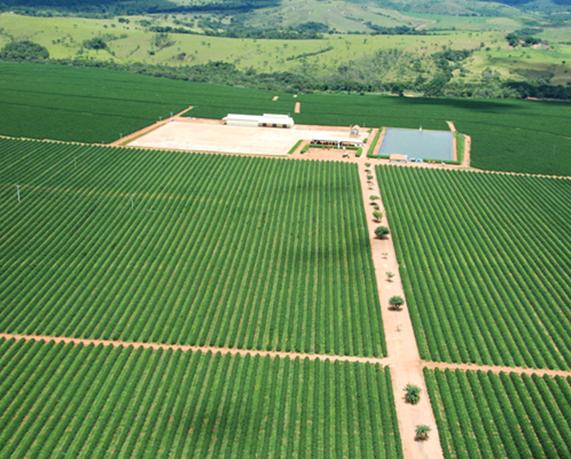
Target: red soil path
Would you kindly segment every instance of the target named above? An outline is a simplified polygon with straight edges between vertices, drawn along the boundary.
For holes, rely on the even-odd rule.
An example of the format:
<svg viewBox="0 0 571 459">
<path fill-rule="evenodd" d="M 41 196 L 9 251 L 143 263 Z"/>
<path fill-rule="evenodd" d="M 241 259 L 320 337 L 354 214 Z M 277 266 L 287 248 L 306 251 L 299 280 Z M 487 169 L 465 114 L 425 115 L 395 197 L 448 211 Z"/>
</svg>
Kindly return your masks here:
<svg viewBox="0 0 571 459">
<path fill-rule="evenodd" d="M 385 366 L 387 362 L 387 358 L 350 356 L 307 353 L 257 350 L 210 346 L 202 346 L 158 343 L 148 342 L 133 342 L 117 340 L 78 338 L 55 336 L 0 333 L 0 339 L 11 340 L 38 341 L 90 346 L 104 346 L 128 348 L 128 347 L 137 348 L 159 350 L 166 350 L 190 352 L 218 353 L 245 356 L 264 356 L 276 358 L 301 359 L 329 361 L 351 362 L 373 364 Z"/>
<path fill-rule="evenodd" d="M 127 347 L 160 350 L 176 350 L 184 352 L 205 352 L 246 356 L 267 356 L 275 358 L 302 359 L 329 361 L 352 362 L 362 363 L 385 366 L 392 368 L 397 364 L 394 357 L 383 357 L 385 358 L 334 355 L 294 352 L 269 351 L 209 346 L 202 346 L 171 344 L 148 342 L 133 342 L 118 340 L 79 338 L 56 336 L 0 333 L 0 339 L 11 340 L 36 341 L 60 343 L 89 346 L 91 345 L 129 348 Z M 494 373 L 512 373 L 543 376 L 552 376 L 571 377 L 571 371 L 559 370 L 515 367 L 469 364 L 459 364 L 443 362 L 422 361 L 422 367 L 430 369 L 473 371 L 484 371 Z"/>
<path fill-rule="evenodd" d="M 471 136 L 465 134 L 464 137 L 464 153 L 463 160 L 461 166 L 467 168 L 471 167 L 470 166 L 471 158 Z"/>
<path fill-rule="evenodd" d="M 443 458 L 437 426 L 424 378 L 422 363 L 418 349 L 411 319 L 407 310 L 397 311 L 390 310 L 389 299 L 396 295 L 404 297 L 404 291 L 400 277 L 395 248 L 391 237 L 381 240 L 375 237 L 374 232 L 379 223 L 375 222 L 373 216 L 374 209 L 370 202 L 370 195 L 384 196 L 380 193 L 378 182 L 375 177 L 369 181 L 367 177 L 370 174 L 366 165 L 368 158 L 359 158 L 359 174 L 369 233 L 378 294 L 380 300 L 382 320 L 389 358 L 391 363 L 390 367 L 393 392 L 395 396 L 395 405 L 404 457 L 434 459 Z M 421 388 L 423 396 L 416 405 L 407 404 L 404 398 L 404 389 L 407 384 L 413 384 Z M 421 442 L 415 440 L 415 431 L 418 424 L 430 425 L 431 431 L 429 439 Z M 378 203 L 384 216 L 380 224 L 388 226 L 385 210 L 381 199 Z M 388 281 L 387 272 L 392 272 L 395 277 Z"/>
</svg>

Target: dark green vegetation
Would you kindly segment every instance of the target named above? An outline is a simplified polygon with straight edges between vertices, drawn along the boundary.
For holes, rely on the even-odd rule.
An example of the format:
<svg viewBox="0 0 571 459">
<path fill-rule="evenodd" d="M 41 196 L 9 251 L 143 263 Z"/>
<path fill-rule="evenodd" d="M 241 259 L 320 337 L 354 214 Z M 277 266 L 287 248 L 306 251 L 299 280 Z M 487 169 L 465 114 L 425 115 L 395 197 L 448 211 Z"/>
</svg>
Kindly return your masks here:
<svg viewBox="0 0 571 459">
<path fill-rule="evenodd" d="M 571 326 L 569 307 L 571 303 L 571 233 L 568 228 L 571 217 L 571 180 L 549 179 L 479 173 L 392 167 L 377 167 L 377 173 L 396 247 L 407 300 L 422 357 L 429 360 L 546 368 L 567 369 L 571 366 L 571 338 L 568 332 Z"/>
<path fill-rule="evenodd" d="M 446 458 L 470 457 L 497 458 L 520 458 L 524 457 L 545 458 L 561 458 L 570 456 L 571 434 L 569 404 L 571 397 L 571 378 L 530 376 L 513 374 L 495 374 L 480 372 L 425 370 L 427 384 L 439 430 L 441 444 Z"/>
<path fill-rule="evenodd" d="M 152 123 L 162 117 L 169 116 L 171 112 L 177 112 L 188 106 L 184 96 L 183 83 L 142 77 L 125 73 L 88 69 L 74 69 L 50 65 L 1 63 L 0 68 L 0 110 L 3 116 L 0 131 L 4 135 L 92 142 L 109 142 Z"/>
<path fill-rule="evenodd" d="M 506 35 L 506 39 L 509 45 L 515 48 L 519 46 L 528 47 L 542 43 L 542 40 L 536 37 L 535 34 L 542 32 L 542 29 L 524 28 L 526 29 L 517 30 Z"/>
<path fill-rule="evenodd" d="M 49 59 L 49 53 L 46 48 L 38 44 L 28 40 L 23 40 L 21 41 L 14 41 L 7 44 L 0 52 L 0 59 L 4 59 L 18 61 L 35 61 Z"/>
<path fill-rule="evenodd" d="M 372 365 L 299 360 L 242 357 L 167 351 L 0 341 L 0 457 L 11 457 L 181 457 L 378 457 L 393 458 L 402 456 L 391 387 L 389 371 Z"/>
<path fill-rule="evenodd" d="M 107 44 L 103 38 L 99 37 L 95 37 L 84 41 L 83 46 L 87 49 L 98 50 L 105 49 L 107 48 Z"/>
<path fill-rule="evenodd" d="M 302 101 L 302 113 L 294 116 L 298 123 L 316 124 L 408 127 L 412 128 L 447 129 L 445 120 L 454 120 L 459 131 L 472 136 L 472 165 L 479 168 L 571 176 L 571 104 L 530 101 L 516 101 L 416 98 L 320 94 L 307 94 L 295 99 L 292 94 L 162 79 L 98 69 L 81 69 L 52 65 L 0 63 L 0 108 L 4 116 L 0 131 L 4 135 L 96 142 L 109 142 L 190 105 L 195 108 L 187 114 L 194 117 L 221 118 L 231 112 L 254 114 L 265 113 L 292 113 L 296 99 Z M 278 102 L 271 102 L 274 95 L 280 96 Z"/>
<path fill-rule="evenodd" d="M 280 0 L 0 0 L 0 9 L 3 8 L 33 14 L 67 13 L 86 14 L 129 14 L 160 13 L 241 13 L 260 8 L 278 5 Z"/>
<path fill-rule="evenodd" d="M 359 181 L 356 165 L 227 157 L 2 139 L 0 143 L 0 211 L 2 215 L 0 249 L 0 331 L 82 337 L 356 355 L 379 356 L 385 354 L 382 326 Z M 16 184 L 22 187 L 22 203 L 16 201 Z"/>
</svg>

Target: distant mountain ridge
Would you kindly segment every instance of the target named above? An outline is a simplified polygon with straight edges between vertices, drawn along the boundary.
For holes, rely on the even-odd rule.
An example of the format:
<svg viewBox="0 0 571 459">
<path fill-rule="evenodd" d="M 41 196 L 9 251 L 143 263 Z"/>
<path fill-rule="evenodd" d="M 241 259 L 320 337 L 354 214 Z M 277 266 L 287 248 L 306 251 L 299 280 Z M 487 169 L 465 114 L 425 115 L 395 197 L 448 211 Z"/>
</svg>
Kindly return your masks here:
<svg viewBox="0 0 571 459">
<path fill-rule="evenodd" d="M 73 12 L 106 12 L 122 14 L 179 12 L 198 12 L 243 13 L 261 8 L 287 6 L 287 0 L 0 0 L 0 7 L 7 9 L 49 9 Z M 458 10 L 468 10 L 477 12 L 479 7 L 489 8 L 491 2 L 520 9 L 538 9 L 554 7 L 571 7 L 571 0 L 446 0 L 435 2 L 431 0 L 345 0 L 344 3 L 370 5 L 397 10 L 422 13 L 431 12 L 441 14 L 447 12 L 453 14 Z M 321 0 L 308 0 L 309 4 Z"/>
</svg>

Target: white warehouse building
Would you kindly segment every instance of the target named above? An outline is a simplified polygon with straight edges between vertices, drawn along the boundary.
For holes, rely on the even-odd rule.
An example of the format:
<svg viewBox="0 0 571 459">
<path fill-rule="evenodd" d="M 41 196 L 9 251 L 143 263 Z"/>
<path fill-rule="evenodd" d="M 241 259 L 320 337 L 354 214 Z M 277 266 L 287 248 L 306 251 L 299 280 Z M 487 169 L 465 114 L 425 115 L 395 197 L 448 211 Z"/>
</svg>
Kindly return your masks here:
<svg viewBox="0 0 571 459">
<path fill-rule="evenodd" d="M 223 120 L 225 124 L 231 126 L 254 127 L 270 127 L 289 128 L 293 128 L 295 124 L 293 118 L 288 115 L 274 114 L 264 114 L 260 116 L 254 115 L 228 114 Z"/>
</svg>

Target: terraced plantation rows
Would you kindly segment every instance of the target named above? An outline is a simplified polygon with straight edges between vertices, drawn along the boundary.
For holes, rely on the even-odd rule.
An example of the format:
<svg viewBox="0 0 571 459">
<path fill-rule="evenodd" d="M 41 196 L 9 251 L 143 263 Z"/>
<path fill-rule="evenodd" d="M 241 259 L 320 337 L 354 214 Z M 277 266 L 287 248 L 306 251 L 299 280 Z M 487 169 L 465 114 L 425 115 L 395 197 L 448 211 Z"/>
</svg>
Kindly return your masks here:
<svg viewBox="0 0 571 459">
<path fill-rule="evenodd" d="M 408 304 L 422 357 L 429 360 L 564 369 L 571 368 L 571 312 L 569 308 L 571 301 L 571 230 L 571 181 L 488 174 L 395 167 L 377 167 L 377 173 L 395 242 Z"/>
<path fill-rule="evenodd" d="M 357 168 L 353 165 L 183 154 L 26 141 L 1 141 L 0 146 L 0 259 L 0 331 L 7 332 L 293 351 L 375 356 L 386 354 Z M 16 183 L 21 186 L 22 203 L 16 200 Z"/>
<path fill-rule="evenodd" d="M 189 457 L 380 457 L 393 458 L 402 456 L 388 370 L 373 365 L 265 358 L 234 357 L 227 355 L 78 346 L 10 340 L 0 343 L 0 457 Z"/>
<path fill-rule="evenodd" d="M 505 457 L 510 458 L 562 458 L 571 456 L 571 413 L 568 406 L 571 395 L 571 379 L 505 374 L 498 375 L 479 372 L 424 370 L 439 429 L 441 443 L 446 458 L 464 457 L 477 458 Z"/>
</svg>

